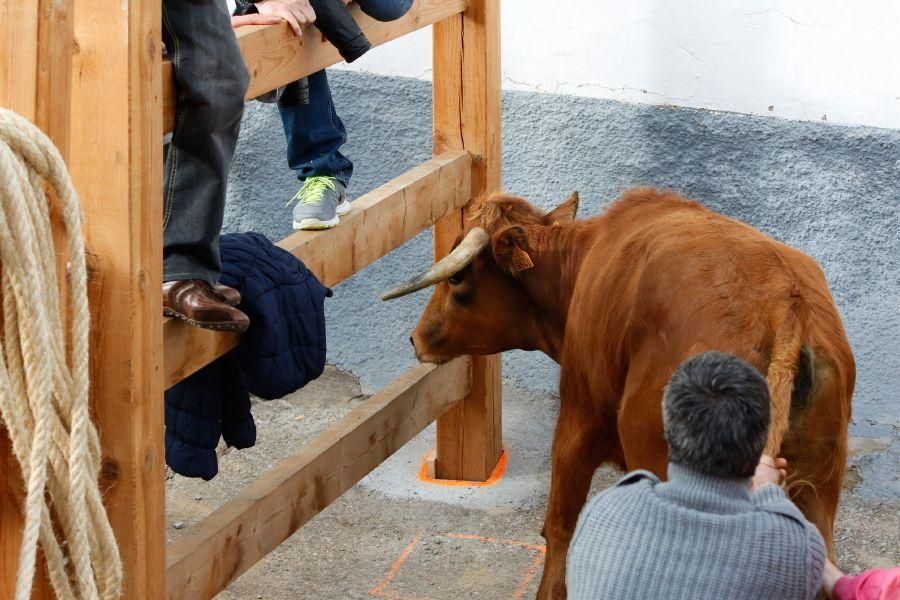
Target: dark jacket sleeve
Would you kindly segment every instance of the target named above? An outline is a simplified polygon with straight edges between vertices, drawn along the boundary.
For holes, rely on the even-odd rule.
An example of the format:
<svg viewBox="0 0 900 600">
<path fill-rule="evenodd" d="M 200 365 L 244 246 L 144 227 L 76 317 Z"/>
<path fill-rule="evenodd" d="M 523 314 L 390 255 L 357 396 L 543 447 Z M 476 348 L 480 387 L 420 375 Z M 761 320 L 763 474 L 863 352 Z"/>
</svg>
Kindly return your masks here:
<svg viewBox="0 0 900 600">
<path fill-rule="evenodd" d="M 342 0 L 308 0 L 316 14 L 315 26 L 322 32 L 326 39 L 336 47 L 342 56 L 349 64 L 367 52 L 372 46 L 357 24 Z"/>
<path fill-rule="evenodd" d="M 342 0 L 308 0 L 316 14 L 315 26 L 320 30 L 327 40 L 335 46 L 346 62 L 353 62 L 372 48 L 370 42 L 362 32 Z M 255 3 L 261 0 L 236 0 L 236 8 L 233 15 L 242 15 L 258 13 Z"/>
</svg>

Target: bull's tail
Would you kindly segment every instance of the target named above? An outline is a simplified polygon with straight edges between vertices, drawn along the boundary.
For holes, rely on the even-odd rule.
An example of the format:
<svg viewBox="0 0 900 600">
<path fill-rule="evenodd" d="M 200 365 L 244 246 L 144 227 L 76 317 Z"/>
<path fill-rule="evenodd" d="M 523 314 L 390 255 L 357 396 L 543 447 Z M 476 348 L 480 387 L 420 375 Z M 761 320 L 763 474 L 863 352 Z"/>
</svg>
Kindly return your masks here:
<svg viewBox="0 0 900 600">
<path fill-rule="evenodd" d="M 796 304 L 792 304 L 774 326 L 775 334 L 770 361 L 766 375 L 771 401 L 771 421 L 769 433 L 764 452 L 773 457 L 780 455 L 782 441 L 788 430 L 794 385 L 803 344 L 803 328 L 800 321 Z"/>
</svg>

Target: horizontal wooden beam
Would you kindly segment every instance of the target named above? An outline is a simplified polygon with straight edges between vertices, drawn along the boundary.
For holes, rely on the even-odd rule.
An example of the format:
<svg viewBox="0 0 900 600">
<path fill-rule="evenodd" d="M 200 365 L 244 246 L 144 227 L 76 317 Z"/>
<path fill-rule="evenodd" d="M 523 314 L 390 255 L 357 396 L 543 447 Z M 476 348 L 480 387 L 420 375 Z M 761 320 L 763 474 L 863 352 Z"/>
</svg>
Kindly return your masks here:
<svg viewBox="0 0 900 600">
<path fill-rule="evenodd" d="M 306 26 L 300 38 L 295 37 L 287 22 L 274 25 L 241 27 L 236 30 L 239 44 L 251 78 L 246 98 L 251 99 L 271 90 L 338 63 L 343 60 L 335 47 L 325 40 L 319 31 L 313 26 Z M 364 14 L 356 3 L 349 8 L 358 24 L 373 46 L 377 46 L 462 12 L 466 9 L 467 0 L 417 0 L 409 11 L 403 18 L 390 22 L 380 22 Z M 176 94 L 171 62 L 166 60 L 163 64 L 163 80 L 164 132 L 171 131 L 174 121 L 174 107 Z"/>
<path fill-rule="evenodd" d="M 330 287 L 362 269 L 432 225 L 445 215 L 466 205 L 470 197 L 471 177 L 471 156 L 465 151 L 452 151 L 441 155 L 418 166 L 354 201 L 352 213 L 341 218 L 341 224 L 334 229 L 311 232 L 297 232 L 277 244 L 300 258 L 325 285 Z M 170 387 L 235 347 L 238 335 L 194 328 L 171 318 L 164 326 L 165 353 L 165 387 Z"/>
<path fill-rule="evenodd" d="M 237 345 L 240 338 L 237 333 L 220 332 L 192 327 L 179 320 L 170 318 L 164 324 L 164 347 L 165 389 L 169 388 L 197 371 L 217 358 L 222 356 Z"/>
<path fill-rule="evenodd" d="M 463 357 L 440 366 L 420 364 L 408 371 L 295 453 L 264 474 L 234 499 L 203 520 L 186 535 L 168 547 L 167 594 L 168 599 L 206 599 L 214 596 L 375 468 L 465 395 L 471 387 L 470 358 Z"/>
</svg>

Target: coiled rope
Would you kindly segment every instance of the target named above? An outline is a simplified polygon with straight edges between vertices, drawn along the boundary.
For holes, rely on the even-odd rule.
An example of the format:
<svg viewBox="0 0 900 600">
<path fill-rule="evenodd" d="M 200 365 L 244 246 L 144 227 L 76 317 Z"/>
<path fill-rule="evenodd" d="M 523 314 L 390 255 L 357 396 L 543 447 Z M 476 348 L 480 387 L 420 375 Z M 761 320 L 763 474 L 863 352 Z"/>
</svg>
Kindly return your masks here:
<svg viewBox="0 0 900 600">
<path fill-rule="evenodd" d="M 53 144 L 36 126 L 14 112 L 0 108 L 0 268 L 2 272 L 2 353 L 0 357 L 0 416 L 7 430 L 25 482 L 24 523 L 16 585 L 16 600 L 29 600 L 33 582 L 38 542 L 45 555 L 50 582 L 59 599 L 116 599 L 121 595 L 122 569 L 119 553 L 97 484 L 101 458 L 98 434 L 89 416 L 88 391 L 89 314 L 87 300 L 87 275 L 80 206 L 64 162 Z M 70 317 L 71 365 L 66 358 L 66 332 L 63 327 L 46 185 L 59 197 L 70 265 L 68 309 Z"/>
</svg>

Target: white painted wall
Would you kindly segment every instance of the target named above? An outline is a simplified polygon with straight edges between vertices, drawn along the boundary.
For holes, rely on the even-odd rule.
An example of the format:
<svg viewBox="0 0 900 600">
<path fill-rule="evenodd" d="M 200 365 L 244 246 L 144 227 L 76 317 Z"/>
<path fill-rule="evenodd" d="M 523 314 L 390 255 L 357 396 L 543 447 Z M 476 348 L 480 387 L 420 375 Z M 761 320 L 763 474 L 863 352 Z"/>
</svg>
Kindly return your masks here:
<svg viewBox="0 0 900 600">
<path fill-rule="evenodd" d="M 653 104 L 669 104 L 807 120 L 823 120 L 846 124 L 900 128 L 900 0 L 666 0 L 502 0 L 502 62 L 505 89 L 553 92 Z M 431 78 L 431 33 L 426 29 L 376 49 L 352 65 L 344 65 L 340 68 L 403 76 Z"/>
</svg>

